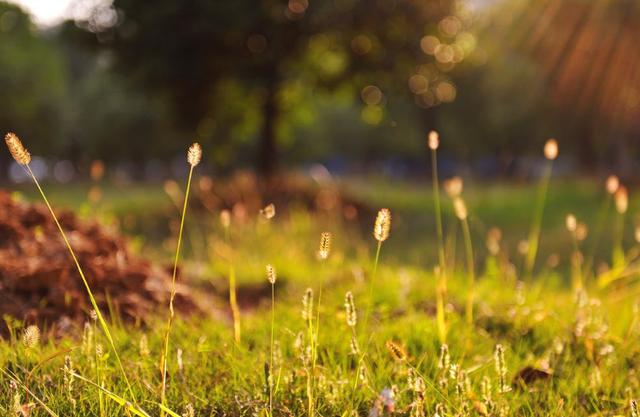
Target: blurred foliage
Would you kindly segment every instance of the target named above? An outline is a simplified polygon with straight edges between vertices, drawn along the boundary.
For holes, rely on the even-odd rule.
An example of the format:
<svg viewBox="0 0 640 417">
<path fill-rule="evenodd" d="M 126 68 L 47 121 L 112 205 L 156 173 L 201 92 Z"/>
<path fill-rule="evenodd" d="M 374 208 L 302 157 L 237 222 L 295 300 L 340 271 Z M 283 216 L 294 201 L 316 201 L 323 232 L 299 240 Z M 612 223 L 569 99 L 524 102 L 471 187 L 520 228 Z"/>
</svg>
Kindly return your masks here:
<svg viewBox="0 0 640 417">
<path fill-rule="evenodd" d="M 552 135 L 560 140 L 563 158 L 568 167 L 581 163 L 584 168 L 615 166 L 619 173 L 632 172 L 635 141 L 640 128 L 635 115 L 640 104 L 640 78 L 634 68 L 640 54 L 633 48 L 639 14 L 638 6 L 627 0 L 615 5 L 603 1 L 563 0 L 559 2 L 497 1 L 474 7 L 464 0 L 355 0 L 323 2 L 303 0 L 242 0 L 227 2 L 157 0 L 153 6 L 134 0 L 74 1 L 85 13 L 55 28 L 36 28 L 19 8 L 0 3 L 0 86 L 8 99 L 0 102 L 0 128 L 18 131 L 38 153 L 84 161 L 98 158 L 138 168 L 151 159 L 170 159 L 195 139 L 203 142 L 209 163 L 222 171 L 250 165 L 271 172 L 279 159 L 288 167 L 321 160 L 338 172 L 384 169 L 397 174 L 425 172 L 424 133 L 434 128 L 442 132 L 443 168 L 448 173 L 461 161 L 484 175 L 523 173 L 521 156 L 538 153 L 542 143 Z"/>
<path fill-rule="evenodd" d="M 63 61 L 60 57 L 56 44 L 44 36 L 40 36 L 34 31 L 28 16 L 15 6 L 0 3 L 0 87 L 3 97 L 0 107 L 0 126 L 13 128 L 29 136 L 45 138 L 42 142 L 48 152 L 60 146 L 62 136 L 60 131 L 62 111 L 59 105 L 64 101 L 67 80 Z"/>
</svg>

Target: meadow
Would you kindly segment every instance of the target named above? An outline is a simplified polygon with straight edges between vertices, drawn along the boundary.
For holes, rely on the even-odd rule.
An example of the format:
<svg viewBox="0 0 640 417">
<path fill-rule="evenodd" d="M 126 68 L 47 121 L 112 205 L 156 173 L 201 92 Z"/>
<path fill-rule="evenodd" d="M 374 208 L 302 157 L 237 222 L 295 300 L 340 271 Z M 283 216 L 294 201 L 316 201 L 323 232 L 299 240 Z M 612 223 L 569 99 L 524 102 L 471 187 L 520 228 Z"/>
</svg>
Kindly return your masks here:
<svg viewBox="0 0 640 417">
<path fill-rule="evenodd" d="M 85 217 L 116 225 L 130 236 L 132 247 L 157 262 L 174 267 L 174 279 L 190 285 L 207 310 L 187 316 L 164 305 L 138 325 L 87 311 L 86 320 L 63 338 L 5 316 L 9 334 L 0 341 L 0 414 L 10 416 L 372 416 L 639 416 L 635 399 L 639 392 L 640 328 L 636 263 L 640 253 L 634 215 L 639 202 L 606 179 L 552 179 L 546 191 L 544 175 L 540 181 L 503 183 L 443 181 L 435 195 L 431 182 L 397 182 L 376 178 L 339 179 L 341 189 L 373 209 L 348 219 L 336 211 L 314 212 L 298 207 L 267 207 L 261 212 L 187 210 L 183 229 L 180 222 L 184 207 L 172 200 L 159 184 L 103 185 L 100 202 L 88 203 L 90 184 L 72 186 L 42 185 L 55 208 L 73 208 Z M 13 190 L 27 200 L 40 201 L 38 191 L 25 183 Z M 540 247 L 530 264 L 531 247 Z"/>
</svg>

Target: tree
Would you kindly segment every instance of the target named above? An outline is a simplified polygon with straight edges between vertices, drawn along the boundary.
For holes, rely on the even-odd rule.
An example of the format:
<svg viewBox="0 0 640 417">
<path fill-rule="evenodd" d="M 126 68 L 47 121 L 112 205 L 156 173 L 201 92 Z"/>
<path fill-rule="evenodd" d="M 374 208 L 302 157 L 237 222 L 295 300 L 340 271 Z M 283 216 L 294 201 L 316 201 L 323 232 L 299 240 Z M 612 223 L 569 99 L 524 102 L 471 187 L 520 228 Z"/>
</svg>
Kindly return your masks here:
<svg viewBox="0 0 640 417">
<path fill-rule="evenodd" d="M 169 101 L 180 125 L 186 132 L 196 132 L 199 140 L 212 142 L 242 125 L 255 126 L 258 139 L 257 165 L 264 174 L 271 174 L 275 171 L 279 150 L 279 131 L 287 116 L 287 109 L 295 108 L 288 93 L 292 85 L 302 86 L 307 92 L 348 89 L 354 97 L 361 96 L 364 102 L 363 117 L 373 122 L 379 121 L 385 105 L 396 95 L 403 100 L 409 99 L 426 108 L 455 99 L 455 86 L 447 75 L 473 48 L 467 28 L 469 24 L 469 13 L 456 0 L 345 0 L 341 1 L 275 0 L 239 0 L 229 1 L 189 0 L 158 0 L 151 4 L 134 0 L 115 0 L 112 6 L 100 6 L 83 23 L 83 28 L 95 33 L 102 46 L 114 54 L 117 66 L 138 83 Z M 232 102 L 228 98 L 239 98 L 242 105 Z"/>
</svg>

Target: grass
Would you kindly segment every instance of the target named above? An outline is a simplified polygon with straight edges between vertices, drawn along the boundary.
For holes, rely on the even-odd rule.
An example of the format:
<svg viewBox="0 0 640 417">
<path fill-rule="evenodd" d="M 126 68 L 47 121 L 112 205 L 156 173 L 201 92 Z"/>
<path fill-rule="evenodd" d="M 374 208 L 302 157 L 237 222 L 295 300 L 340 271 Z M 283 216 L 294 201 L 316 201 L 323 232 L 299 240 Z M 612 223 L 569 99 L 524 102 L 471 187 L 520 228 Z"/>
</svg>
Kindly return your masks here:
<svg viewBox="0 0 640 417">
<path fill-rule="evenodd" d="M 182 416 L 302 415 L 309 415 L 309 382 L 313 396 L 312 413 L 324 416 L 368 415 L 373 410 L 394 408 L 393 415 L 485 415 L 554 416 L 631 415 L 630 400 L 640 395 L 640 358 L 637 273 L 600 287 L 594 278 L 583 281 L 587 292 L 574 293 L 570 285 L 571 253 L 576 250 L 564 221 L 570 211 L 594 230 L 606 193 L 591 181 L 551 182 L 541 227 L 539 260 L 532 280 L 523 283 L 525 258 L 515 250 L 519 241 L 527 238 L 536 189 L 522 184 L 466 184 L 465 197 L 476 272 L 472 332 L 466 320 L 469 274 L 464 246 L 447 251 L 447 361 L 439 360 L 442 350 L 436 322 L 436 280 L 432 266 L 438 263 L 431 190 L 423 184 L 398 184 L 372 179 L 365 183 L 354 180 L 346 185 L 374 207 L 389 207 L 394 215 L 391 235 L 375 268 L 377 243 L 371 235 L 374 218 L 363 218 L 360 223 L 346 223 L 331 214 L 313 214 L 301 211 L 266 222 L 256 214 L 247 223 L 236 222 L 226 231 L 214 215 L 190 213 L 185 230 L 185 274 L 197 288 L 228 288 L 228 250 L 231 246 L 240 300 L 247 285 L 264 289 L 265 297 L 254 300 L 254 307 L 243 311 L 241 343 L 236 343 L 227 297 L 206 296 L 217 315 L 175 318 L 168 361 L 167 407 Z M 128 403 L 117 400 L 128 390 L 114 357 L 102 347 L 109 343 L 100 331 L 82 332 L 60 339 L 46 337 L 33 346 L 22 342 L 23 324 L 6 317 L 13 334 L 0 344 L 0 415 L 13 415 L 15 407 L 29 406 L 32 416 L 111 416 L 136 415 Z M 158 359 L 163 351 L 166 310 L 139 327 L 109 323 L 114 343 L 129 377 L 136 402 L 151 415 L 159 415 L 162 378 Z M 103 215 L 122 220 L 131 213 L 158 213 L 154 222 L 176 215 L 167 198 L 134 186 L 128 199 L 115 191 L 123 205 L 116 210 L 106 205 L 112 192 L 105 186 Z M 612 208 L 605 218 L 593 265 L 612 261 L 612 245 L 618 238 L 610 231 L 616 219 Z M 464 234 L 450 201 L 442 198 L 444 241 Z M 71 188 L 64 190 L 68 198 L 47 186 L 52 201 L 63 206 L 75 207 L 84 192 Z M 307 287 L 325 289 L 305 323 L 301 301 Z M 331 255 L 320 266 L 317 256 L 318 236 L 327 229 L 333 232 Z M 485 235 L 491 226 L 500 226 L 503 234 L 499 252 L 492 254 L 485 249 Z M 369 322 L 349 320 L 344 300 L 348 291 L 358 314 L 372 305 Z M 633 239 L 633 215 L 624 217 L 624 254 L 639 250 Z M 147 236 L 144 245 L 159 260 L 166 260 L 171 251 Z M 279 275 L 274 288 L 264 275 L 267 264 L 276 265 Z M 540 379 L 524 384 L 515 377 L 528 369 Z M 406 358 L 391 354 L 386 346 L 390 340 L 406 353 Z M 352 342 L 359 338 L 364 356 L 352 353 Z M 546 262 L 550 254 L 558 254 L 561 261 L 557 267 Z M 372 301 L 369 297 L 374 267 L 376 275 Z M 631 198 L 628 213 L 634 213 L 639 204 Z M 153 210 L 139 207 L 138 194 Z M 204 257 L 193 248 L 210 248 Z M 581 248 L 592 246 L 589 236 Z M 89 329 L 96 327 L 87 314 Z"/>
</svg>

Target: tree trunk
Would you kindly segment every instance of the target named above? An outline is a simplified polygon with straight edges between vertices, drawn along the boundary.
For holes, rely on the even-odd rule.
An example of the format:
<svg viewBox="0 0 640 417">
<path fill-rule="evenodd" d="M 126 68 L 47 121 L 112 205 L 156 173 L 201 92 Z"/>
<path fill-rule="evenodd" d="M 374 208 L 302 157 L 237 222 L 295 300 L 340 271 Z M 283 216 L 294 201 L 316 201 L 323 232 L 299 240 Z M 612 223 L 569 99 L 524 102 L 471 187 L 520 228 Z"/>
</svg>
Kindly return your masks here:
<svg viewBox="0 0 640 417">
<path fill-rule="evenodd" d="M 276 172 L 278 165 L 278 154 L 276 132 L 276 126 L 279 110 L 277 100 L 277 93 L 278 85 L 276 77 L 272 77 L 267 84 L 267 90 L 263 108 L 263 119 L 262 130 L 260 140 L 259 152 L 257 160 L 257 165 L 261 174 L 267 179 L 271 178 Z"/>
</svg>

